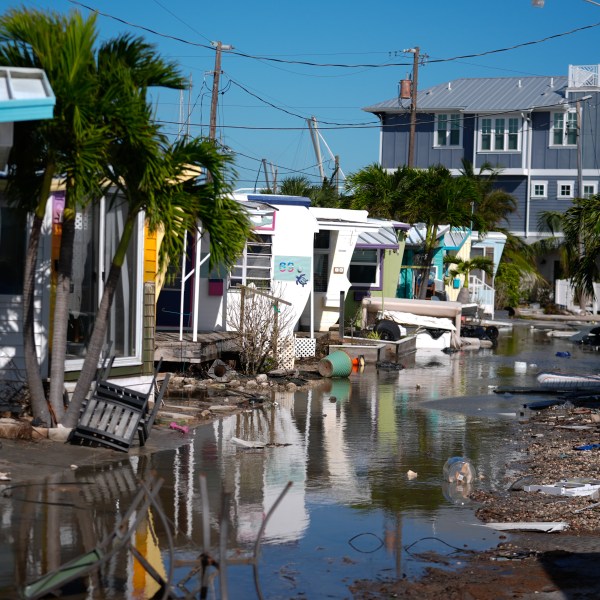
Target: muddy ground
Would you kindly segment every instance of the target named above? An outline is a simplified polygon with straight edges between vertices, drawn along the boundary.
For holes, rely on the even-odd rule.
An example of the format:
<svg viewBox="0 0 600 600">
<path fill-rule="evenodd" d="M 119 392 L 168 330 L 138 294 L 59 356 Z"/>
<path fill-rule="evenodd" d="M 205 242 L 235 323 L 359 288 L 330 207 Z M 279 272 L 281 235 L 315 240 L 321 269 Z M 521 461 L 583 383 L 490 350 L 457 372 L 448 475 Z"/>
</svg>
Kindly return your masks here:
<svg viewBox="0 0 600 600">
<path fill-rule="evenodd" d="M 470 498 L 478 504 L 477 517 L 485 522 L 526 522 L 553 521 L 566 522 L 569 527 L 562 533 L 511 533 L 500 537 L 505 540 L 496 548 L 485 552 L 472 552 L 467 549 L 460 549 L 443 555 L 429 554 L 426 558 L 435 564 L 420 580 L 359 581 L 352 586 L 353 598 L 364 600 L 396 598 L 420 598 L 430 600 L 492 600 L 509 598 L 554 600 L 563 599 L 600 599 L 600 499 L 596 495 L 589 497 L 571 497 L 524 491 L 523 486 L 552 484 L 565 479 L 581 478 L 585 481 L 600 480 L 600 449 L 576 450 L 578 446 L 600 443 L 600 412 L 595 408 L 589 408 L 589 402 L 574 406 L 570 403 L 537 411 L 525 411 L 524 418 L 514 425 L 514 439 L 518 440 L 520 457 L 506 467 L 505 488 L 487 492 L 475 491 Z"/>
</svg>

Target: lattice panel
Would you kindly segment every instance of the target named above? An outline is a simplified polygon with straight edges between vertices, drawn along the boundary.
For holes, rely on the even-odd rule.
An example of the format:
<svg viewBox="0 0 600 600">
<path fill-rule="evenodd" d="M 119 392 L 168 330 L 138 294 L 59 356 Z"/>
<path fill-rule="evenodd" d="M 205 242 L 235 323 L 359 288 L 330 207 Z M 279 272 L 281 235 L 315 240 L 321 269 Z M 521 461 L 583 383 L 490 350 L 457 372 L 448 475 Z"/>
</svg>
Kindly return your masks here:
<svg viewBox="0 0 600 600">
<path fill-rule="evenodd" d="M 278 350 L 278 355 L 279 361 L 278 368 L 283 369 L 293 369 L 295 362 L 295 354 L 294 341 L 292 338 L 288 338 L 283 340 Z"/>
<path fill-rule="evenodd" d="M 316 353 L 316 338 L 299 338 L 298 336 L 295 340 L 295 358 L 302 358 L 315 357 Z"/>
</svg>

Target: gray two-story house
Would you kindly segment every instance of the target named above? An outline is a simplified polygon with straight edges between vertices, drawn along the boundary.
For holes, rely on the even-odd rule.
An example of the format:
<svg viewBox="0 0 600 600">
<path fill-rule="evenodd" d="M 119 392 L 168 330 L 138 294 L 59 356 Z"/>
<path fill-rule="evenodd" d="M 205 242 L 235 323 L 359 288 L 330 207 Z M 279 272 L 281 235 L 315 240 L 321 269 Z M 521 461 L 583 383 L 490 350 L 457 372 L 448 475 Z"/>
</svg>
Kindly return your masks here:
<svg viewBox="0 0 600 600">
<path fill-rule="evenodd" d="M 459 175 L 464 158 L 478 168 L 486 162 L 501 170 L 497 183 L 516 198 L 519 207 L 510 217 L 507 229 L 531 242 L 539 239 L 538 220 L 540 212 L 548 210 L 564 211 L 574 198 L 598 193 L 600 176 L 600 65 L 569 67 L 568 76 L 549 76 L 458 79 L 418 91 L 416 105 L 416 128 L 413 142 L 415 167 L 422 168 L 441 163 Z M 410 139 L 410 99 L 394 98 L 363 109 L 378 116 L 381 122 L 380 162 L 384 168 L 395 169 L 407 163 Z"/>
</svg>

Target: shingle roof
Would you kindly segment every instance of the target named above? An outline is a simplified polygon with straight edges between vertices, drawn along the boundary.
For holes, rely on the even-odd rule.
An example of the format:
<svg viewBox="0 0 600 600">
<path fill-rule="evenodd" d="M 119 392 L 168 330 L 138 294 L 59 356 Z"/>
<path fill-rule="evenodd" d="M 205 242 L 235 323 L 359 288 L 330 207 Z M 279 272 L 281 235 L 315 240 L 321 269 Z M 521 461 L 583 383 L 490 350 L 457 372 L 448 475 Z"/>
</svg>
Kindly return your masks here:
<svg viewBox="0 0 600 600">
<path fill-rule="evenodd" d="M 439 110 L 455 110 L 477 113 L 481 112 L 530 110 L 539 107 L 550 107 L 566 103 L 565 92 L 568 81 L 566 76 L 551 77 L 547 76 L 529 77 L 483 78 L 461 78 L 418 91 L 417 102 L 418 111 Z M 404 112 L 410 108 L 410 101 L 395 98 L 364 108 L 366 112 L 378 113 L 399 111 Z"/>
</svg>

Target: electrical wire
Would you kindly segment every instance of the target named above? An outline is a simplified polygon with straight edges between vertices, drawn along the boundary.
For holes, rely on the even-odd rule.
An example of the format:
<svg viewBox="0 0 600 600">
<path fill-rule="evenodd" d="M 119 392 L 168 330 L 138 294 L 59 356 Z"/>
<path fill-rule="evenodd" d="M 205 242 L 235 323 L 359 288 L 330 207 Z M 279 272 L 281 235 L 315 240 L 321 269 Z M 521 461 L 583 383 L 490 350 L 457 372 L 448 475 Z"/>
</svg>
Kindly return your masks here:
<svg viewBox="0 0 600 600">
<path fill-rule="evenodd" d="M 249 90 L 244 86 L 238 82 L 234 80 L 229 77 L 229 81 L 241 89 L 249 95 L 255 98 L 261 102 L 275 109 L 285 113 L 291 116 L 299 118 L 305 121 L 311 117 L 298 114 L 286 109 L 276 105 L 254 93 Z M 329 125 L 346 125 L 341 123 L 325 121 L 319 120 L 319 124 L 323 123 Z M 357 123 L 357 126 L 361 124 L 366 125 L 372 124 L 372 122 L 363 122 L 361 123 Z"/>
<path fill-rule="evenodd" d="M 228 54 L 234 55 L 255 60 L 286 64 L 302 65 L 306 66 L 324 68 L 382 68 L 404 66 L 412 66 L 413 62 L 375 63 L 348 64 L 344 63 L 320 63 L 309 61 L 291 60 L 278 58 L 274 56 L 265 56 L 249 54 L 236 50 L 229 50 Z M 555 34 L 501 48 L 481 52 L 429 60 L 428 63 L 441 63 L 485 56 L 506 52 L 525 47 L 539 44 L 570 35 L 595 28 L 600 26 L 600 22 L 598 22 Z M 187 40 L 180 37 L 162 33 L 147 27 L 132 23 L 110 14 L 101 11 L 76 0 L 66 0 L 70 3 L 79 6 L 104 17 L 114 20 L 130 27 L 139 29 L 160 37 L 173 40 L 188 45 L 214 50 L 213 46 Z"/>
</svg>

